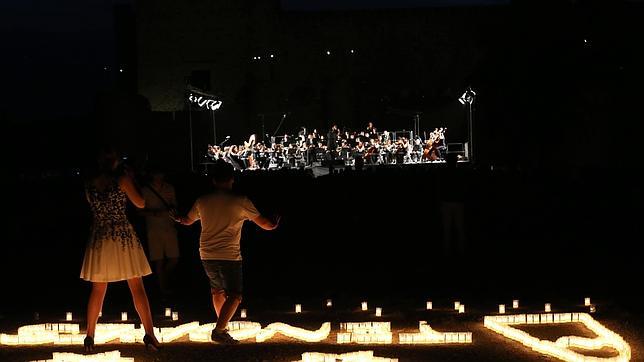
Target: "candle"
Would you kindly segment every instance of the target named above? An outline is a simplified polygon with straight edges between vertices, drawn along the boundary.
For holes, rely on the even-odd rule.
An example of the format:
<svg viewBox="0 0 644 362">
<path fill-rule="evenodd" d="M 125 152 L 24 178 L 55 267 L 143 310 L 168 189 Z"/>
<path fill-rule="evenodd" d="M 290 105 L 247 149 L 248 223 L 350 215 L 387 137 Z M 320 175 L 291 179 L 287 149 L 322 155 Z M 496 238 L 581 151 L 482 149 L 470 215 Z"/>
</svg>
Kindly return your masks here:
<svg viewBox="0 0 644 362">
<path fill-rule="evenodd" d="M 465 313 L 465 306 L 466 305 L 462 304 L 459 303 L 458 313 L 460 314 Z"/>
<path fill-rule="evenodd" d="M 245 309 L 241 309 L 240 313 L 240 317 L 243 319 L 247 318 L 247 310 Z"/>
<path fill-rule="evenodd" d="M 519 307 L 519 300 L 513 300 L 513 305 L 512 303 L 513 309 L 518 309 Z"/>
<path fill-rule="evenodd" d="M 333 303 L 332 305 L 332 301 L 331 299 L 327 299 L 326 302 L 326 307 L 332 307 Z"/>
<path fill-rule="evenodd" d="M 376 309 L 376 315 L 377 317 L 381 317 L 382 315 L 382 308 L 378 307 Z"/>
<path fill-rule="evenodd" d="M 461 303 L 459 301 L 455 301 L 454 304 L 454 308 L 455 310 L 459 310 Z"/>
<path fill-rule="evenodd" d="M 122 312 L 121 315 L 121 320 L 123 321 L 127 321 L 128 319 L 128 317 L 127 312 Z"/>
<path fill-rule="evenodd" d="M 545 309 L 546 314 L 547 313 L 551 312 L 551 305 L 550 303 L 546 303 L 545 306 L 544 311 Z"/>
<path fill-rule="evenodd" d="M 177 312 L 172 312 L 172 319 L 173 321 L 177 321 L 179 318 L 179 313 Z"/>
<path fill-rule="evenodd" d="M 591 304 L 591 299 L 588 297 L 587 296 L 584 300 L 584 305 L 586 306 L 590 306 Z"/>
<path fill-rule="evenodd" d="M 428 310 L 432 310 L 433 308 L 433 303 L 431 301 L 427 301 L 426 304 L 426 309 Z"/>
<path fill-rule="evenodd" d="M 296 304 L 295 307 L 295 313 L 300 313 L 302 312 L 302 308 L 301 304 Z"/>
<path fill-rule="evenodd" d="M 365 301 L 361 303 L 361 307 L 362 311 L 367 311 L 368 309 L 368 305 L 366 301 Z"/>
<path fill-rule="evenodd" d="M 67 312 L 66 315 L 66 320 L 68 321 L 72 321 L 73 319 L 73 317 L 72 312 Z"/>
<path fill-rule="evenodd" d="M 504 304 L 500 304 L 499 307 L 499 314 L 505 314 L 506 311 L 505 306 Z"/>
<path fill-rule="evenodd" d="M 165 314 L 164 312 L 165 317 L 170 317 L 172 316 L 172 312 L 171 308 L 165 308 Z"/>
</svg>

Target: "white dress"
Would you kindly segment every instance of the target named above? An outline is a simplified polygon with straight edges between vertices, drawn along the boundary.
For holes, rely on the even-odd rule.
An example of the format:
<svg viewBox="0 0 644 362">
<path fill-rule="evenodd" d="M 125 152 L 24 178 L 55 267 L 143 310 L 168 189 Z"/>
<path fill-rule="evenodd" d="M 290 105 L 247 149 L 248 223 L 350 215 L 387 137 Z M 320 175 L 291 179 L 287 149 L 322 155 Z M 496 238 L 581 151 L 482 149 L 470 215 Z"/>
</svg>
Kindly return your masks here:
<svg viewBox="0 0 644 362">
<path fill-rule="evenodd" d="M 146 256 L 139 240 L 125 213 L 127 201 L 127 195 L 120 189 L 119 184 L 115 181 L 104 190 L 100 191 L 92 184 L 88 184 L 86 191 L 93 217 L 93 222 L 90 235 L 86 249 L 80 277 L 85 280 L 96 282 L 111 282 L 125 280 L 151 274 L 151 270 Z"/>
</svg>

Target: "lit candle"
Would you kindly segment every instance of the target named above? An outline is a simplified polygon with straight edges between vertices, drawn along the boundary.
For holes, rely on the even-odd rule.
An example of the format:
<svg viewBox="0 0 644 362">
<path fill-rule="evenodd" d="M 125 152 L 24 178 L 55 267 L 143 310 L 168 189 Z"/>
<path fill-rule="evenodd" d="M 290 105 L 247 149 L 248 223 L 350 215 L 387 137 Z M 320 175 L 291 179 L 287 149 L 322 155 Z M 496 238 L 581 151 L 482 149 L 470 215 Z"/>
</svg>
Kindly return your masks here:
<svg viewBox="0 0 644 362">
<path fill-rule="evenodd" d="M 172 312 L 172 319 L 173 321 L 177 321 L 179 318 L 179 313 L 177 312 Z"/>
<path fill-rule="evenodd" d="M 513 309 L 518 309 L 519 307 L 519 300 L 513 300 Z"/>
<path fill-rule="evenodd" d="M 382 315 L 382 308 L 378 307 L 376 309 L 376 315 L 377 317 L 381 317 Z"/>
<path fill-rule="evenodd" d="M 544 307 L 546 313 L 552 312 L 551 311 L 551 305 L 550 303 L 546 303 L 545 305 L 545 309 Z"/>
<path fill-rule="evenodd" d="M 243 319 L 247 318 L 247 310 L 245 309 L 241 309 L 240 313 L 240 317 Z"/>
<path fill-rule="evenodd" d="M 170 317 L 172 316 L 172 312 L 171 308 L 165 308 L 165 317 Z"/>
<path fill-rule="evenodd" d="M 427 301 L 426 304 L 426 309 L 428 310 L 432 310 L 433 308 L 433 303 L 431 301 Z"/>
<path fill-rule="evenodd" d="M 455 301 L 454 304 L 454 308 L 455 310 L 459 310 L 461 304 L 460 301 Z"/>
<path fill-rule="evenodd" d="M 302 308 L 301 304 L 296 304 L 295 307 L 295 313 L 300 313 L 302 312 Z"/>
<path fill-rule="evenodd" d="M 327 299 L 326 302 L 326 307 L 332 307 L 332 301 L 331 299 Z"/>
<path fill-rule="evenodd" d="M 361 303 L 361 307 L 362 311 L 367 311 L 368 309 L 368 305 L 366 301 L 365 301 Z"/>
<path fill-rule="evenodd" d="M 462 304 L 459 303 L 458 313 L 460 314 L 465 313 L 465 306 L 466 305 Z"/>
<path fill-rule="evenodd" d="M 73 317 L 72 312 L 67 312 L 66 315 L 66 320 L 68 321 L 72 321 L 73 319 Z"/>
<path fill-rule="evenodd" d="M 505 314 L 506 311 L 505 304 L 500 304 L 499 307 L 499 314 Z"/>
<path fill-rule="evenodd" d="M 588 297 L 587 296 L 584 300 L 584 305 L 586 306 L 590 306 L 591 304 L 591 299 Z"/>
<path fill-rule="evenodd" d="M 127 312 L 122 312 L 121 315 L 121 320 L 123 321 L 127 321 L 128 319 L 128 317 Z"/>
</svg>

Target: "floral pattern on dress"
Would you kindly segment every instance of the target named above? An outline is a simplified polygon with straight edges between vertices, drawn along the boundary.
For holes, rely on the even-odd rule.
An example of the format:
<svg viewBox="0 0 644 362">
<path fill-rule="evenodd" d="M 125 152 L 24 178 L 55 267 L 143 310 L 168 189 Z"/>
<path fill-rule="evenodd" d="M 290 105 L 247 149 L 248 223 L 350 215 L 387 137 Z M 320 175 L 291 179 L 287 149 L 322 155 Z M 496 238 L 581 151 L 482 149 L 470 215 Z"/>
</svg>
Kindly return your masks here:
<svg viewBox="0 0 644 362">
<path fill-rule="evenodd" d="M 93 215 L 93 220 L 89 242 L 91 247 L 95 248 L 99 248 L 103 242 L 119 242 L 123 248 L 130 247 L 142 248 L 139 240 L 132 226 L 129 222 L 126 215 L 127 195 L 123 192 L 115 181 L 104 190 L 100 191 L 92 184 L 86 185 L 86 190 L 91 211 Z"/>
</svg>

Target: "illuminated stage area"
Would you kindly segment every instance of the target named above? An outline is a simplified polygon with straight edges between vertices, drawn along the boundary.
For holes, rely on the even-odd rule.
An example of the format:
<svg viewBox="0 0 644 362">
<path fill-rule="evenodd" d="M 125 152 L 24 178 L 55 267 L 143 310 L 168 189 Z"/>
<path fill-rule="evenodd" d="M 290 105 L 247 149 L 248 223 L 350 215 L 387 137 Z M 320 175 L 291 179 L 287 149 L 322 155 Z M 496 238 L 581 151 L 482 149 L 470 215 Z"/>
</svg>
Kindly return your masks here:
<svg viewBox="0 0 644 362">
<path fill-rule="evenodd" d="M 638 361 L 642 356 L 642 331 L 630 328 L 611 313 L 588 313 L 598 308 L 589 299 L 568 308 L 558 303 L 550 305 L 558 312 L 550 313 L 531 309 L 534 303 L 516 300 L 508 302 L 508 314 L 502 309 L 471 307 L 463 311 L 464 302 L 458 302 L 459 308 L 454 308 L 456 302 L 440 300 L 428 301 L 407 310 L 394 310 L 366 305 L 364 311 L 360 304 L 345 310 L 334 307 L 334 302 L 300 304 L 290 311 L 265 312 L 245 309 L 243 314 L 257 316 L 262 322 L 240 319 L 240 312 L 229 326 L 230 335 L 242 343 L 236 346 L 221 346 L 210 342 L 210 333 L 215 324 L 184 320 L 182 311 L 171 310 L 156 317 L 162 326 L 154 331 L 165 347 L 158 353 L 146 352 L 142 345 L 143 331 L 133 320 L 112 321 L 108 315 L 100 318 L 96 334 L 97 350 L 91 354 L 82 354 L 83 331 L 72 312 L 62 313 L 63 320 L 71 317 L 74 321 L 22 325 L 12 332 L 3 326 L 0 336 L 0 360 L 95 361 L 144 361 L 156 359 L 174 361 L 203 359 L 229 361 L 263 360 L 280 361 L 370 361 L 428 361 L 448 359 L 452 361 L 525 361 L 549 359 L 576 362 L 617 362 Z M 413 317 L 426 318 L 413 325 Z M 327 319 L 333 322 L 318 322 Z"/>
</svg>

